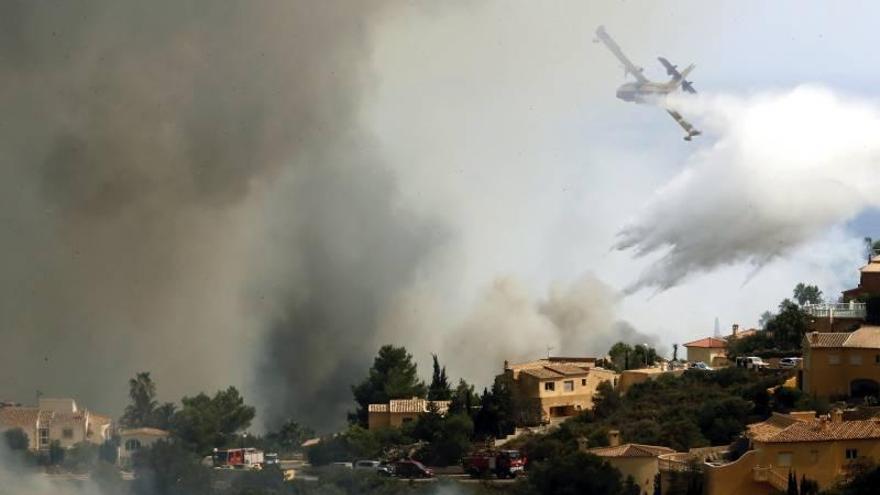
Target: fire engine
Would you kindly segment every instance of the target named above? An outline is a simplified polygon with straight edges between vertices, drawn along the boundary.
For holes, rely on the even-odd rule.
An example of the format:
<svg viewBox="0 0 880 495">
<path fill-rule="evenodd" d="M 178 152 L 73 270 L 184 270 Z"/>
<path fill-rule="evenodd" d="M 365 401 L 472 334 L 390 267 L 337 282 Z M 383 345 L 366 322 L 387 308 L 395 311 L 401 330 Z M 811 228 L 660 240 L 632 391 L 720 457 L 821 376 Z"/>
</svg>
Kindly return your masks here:
<svg viewBox="0 0 880 495">
<path fill-rule="evenodd" d="M 263 451 L 253 448 L 238 448 L 236 449 L 214 450 L 212 458 L 214 468 L 229 469 L 261 469 L 264 459 L 264 455 Z"/>
<path fill-rule="evenodd" d="M 484 477 L 493 472 L 499 478 L 511 478 L 515 477 L 523 472 L 526 464 L 526 458 L 518 450 L 480 450 L 472 453 L 462 459 L 462 466 L 467 473 L 474 477 Z"/>
</svg>

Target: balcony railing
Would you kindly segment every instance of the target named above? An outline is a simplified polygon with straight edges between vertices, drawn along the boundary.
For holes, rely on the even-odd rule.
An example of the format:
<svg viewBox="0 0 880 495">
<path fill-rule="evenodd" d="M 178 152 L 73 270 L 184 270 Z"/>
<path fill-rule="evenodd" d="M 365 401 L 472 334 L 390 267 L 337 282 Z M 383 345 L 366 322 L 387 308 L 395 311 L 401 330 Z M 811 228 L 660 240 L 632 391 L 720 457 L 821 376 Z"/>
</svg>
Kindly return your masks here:
<svg viewBox="0 0 880 495">
<path fill-rule="evenodd" d="M 671 454 L 665 454 L 658 456 L 658 468 L 660 471 L 671 472 L 688 472 L 692 466 L 688 463 L 691 458 L 688 453 L 673 453 Z"/>
<path fill-rule="evenodd" d="M 808 314 L 814 317 L 831 318 L 864 318 L 866 314 L 866 303 L 850 302 L 848 303 L 830 303 L 808 304 L 803 307 L 804 311 Z"/>
</svg>

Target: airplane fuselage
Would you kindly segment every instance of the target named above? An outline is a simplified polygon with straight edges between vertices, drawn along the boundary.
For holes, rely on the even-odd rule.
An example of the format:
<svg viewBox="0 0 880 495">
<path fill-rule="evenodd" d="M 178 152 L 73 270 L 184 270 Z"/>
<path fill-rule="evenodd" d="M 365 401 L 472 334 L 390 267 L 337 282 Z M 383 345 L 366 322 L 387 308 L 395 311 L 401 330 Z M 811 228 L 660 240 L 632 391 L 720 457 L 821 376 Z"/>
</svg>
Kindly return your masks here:
<svg viewBox="0 0 880 495">
<path fill-rule="evenodd" d="M 619 87 L 616 93 L 617 98 L 627 102 L 642 103 L 651 103 L 671 92 L 667 84 L 650 82 L 630 82 L 624 84 Z"/>
</svg>

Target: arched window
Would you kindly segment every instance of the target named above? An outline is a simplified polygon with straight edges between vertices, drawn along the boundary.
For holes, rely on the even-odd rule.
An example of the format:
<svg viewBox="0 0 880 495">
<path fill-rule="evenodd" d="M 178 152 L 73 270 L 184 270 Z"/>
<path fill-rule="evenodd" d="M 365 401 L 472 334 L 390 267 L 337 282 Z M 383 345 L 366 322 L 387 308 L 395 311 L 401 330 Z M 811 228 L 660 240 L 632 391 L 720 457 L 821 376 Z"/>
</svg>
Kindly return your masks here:
<svg viewBox="0 0 880 495">
<path fill-rule="evenodd" d="M 141 448 L 141 444 L 139 440 L 137 439 L 130 439 L 125 442 L 125 450 L 128 451 L 136 451 L 140 449 Z"/>
</svg>

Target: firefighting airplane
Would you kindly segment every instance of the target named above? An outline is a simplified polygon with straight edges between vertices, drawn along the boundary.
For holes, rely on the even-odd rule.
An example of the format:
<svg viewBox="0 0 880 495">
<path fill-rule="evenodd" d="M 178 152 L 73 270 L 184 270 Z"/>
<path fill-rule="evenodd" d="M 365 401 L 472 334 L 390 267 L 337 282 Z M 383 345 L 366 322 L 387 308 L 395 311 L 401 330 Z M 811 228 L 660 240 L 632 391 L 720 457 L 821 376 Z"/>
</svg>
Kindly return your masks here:
<svg viewBox="0 0 880 495">
<path fill-rule="evenodd" d="M 671 64 L 667 59 L 660 57 L 658 59 L 672 78 L 669 82 L 663 83 L 650 81 L 643 74 L 643 68 L 635 66 L 624 54 L 618 45 L 606 32 L 604 26 L 599 26 L 596 31 L 597 38 L 593 42 L 602 42 L 617 58 L 624 66 L 624 75 L 630 74 L 637 80 L 620 85 L 615 95 L 623 101 L 639 103 L 656 103 L 664 97 L 680 88 L 692 94 L 696 93 L 691 82 L 685 79 L 694 67 L 693 63 L 679 73 L 676 66 Z M 667 113 L 686 131 L 685 140 L 689 141 L 702 133 L 695 128 L 675 110 L 666 106 Z"/>
</svg>

